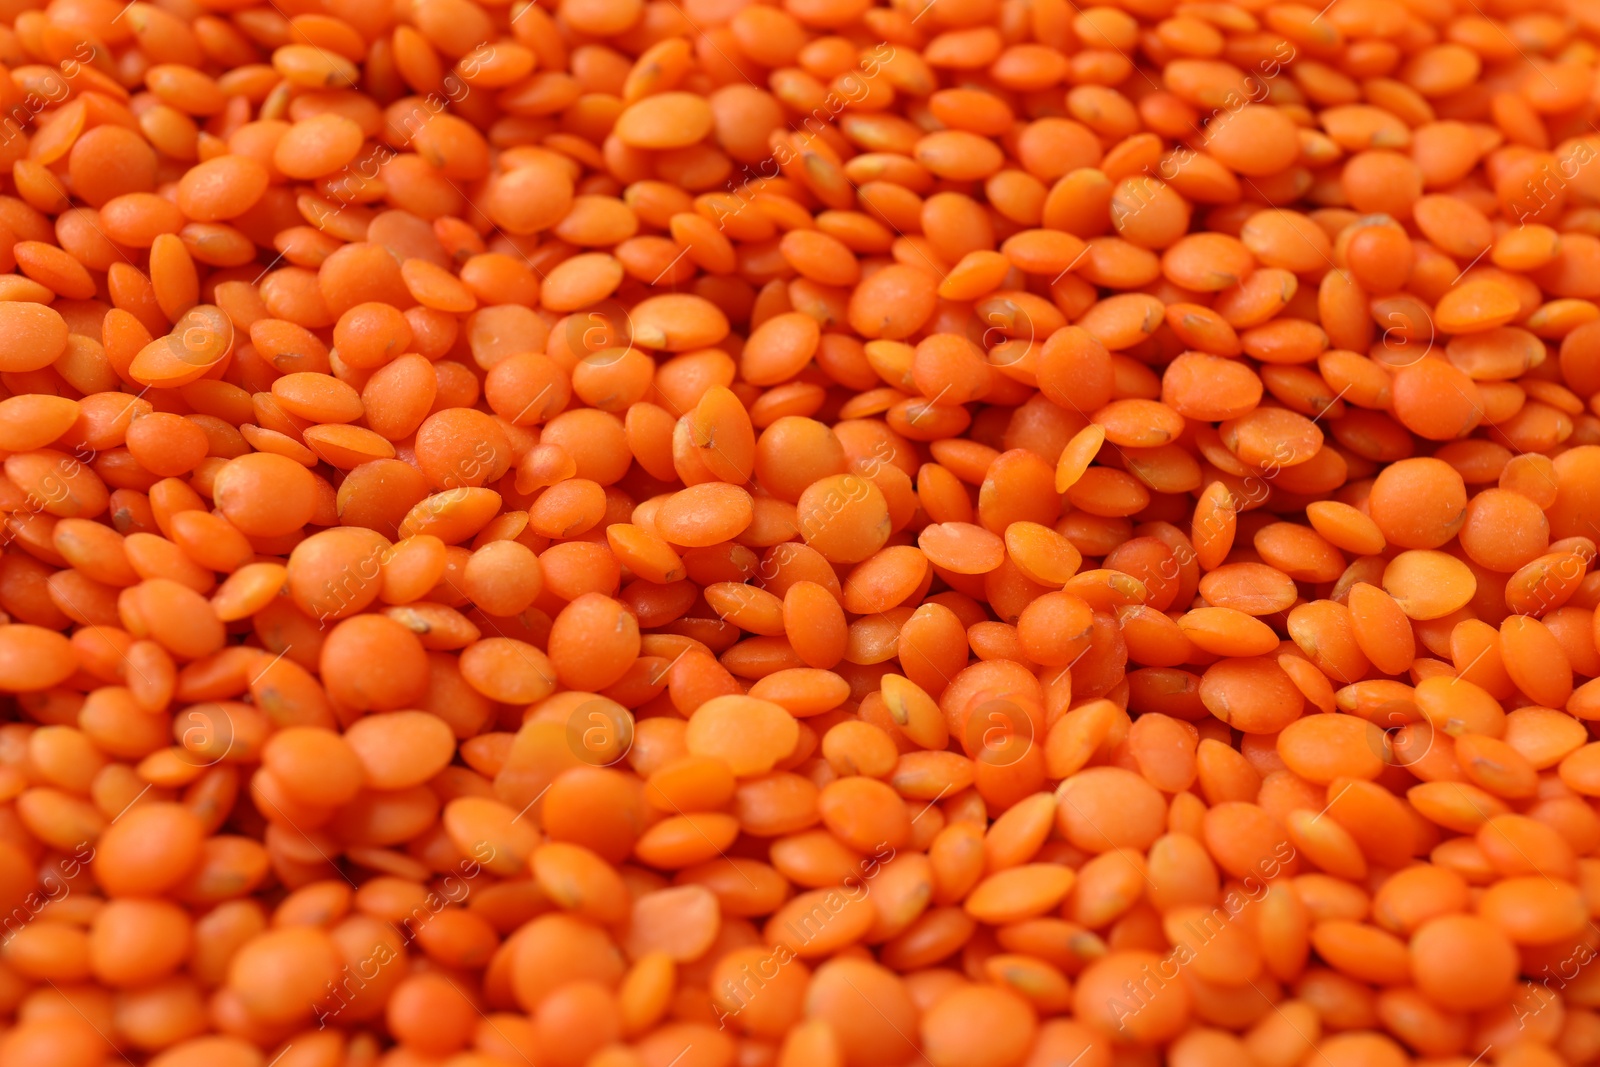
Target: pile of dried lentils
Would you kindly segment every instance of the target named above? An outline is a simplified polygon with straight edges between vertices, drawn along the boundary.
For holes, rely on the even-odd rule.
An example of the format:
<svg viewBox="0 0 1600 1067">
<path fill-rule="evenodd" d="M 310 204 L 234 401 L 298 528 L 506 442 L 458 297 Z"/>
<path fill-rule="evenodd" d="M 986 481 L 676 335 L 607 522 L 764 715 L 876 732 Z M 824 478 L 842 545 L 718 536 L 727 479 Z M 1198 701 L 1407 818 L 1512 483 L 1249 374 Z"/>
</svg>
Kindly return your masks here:
<svg viewBox="0 0 1600 1067">
<path fill-rule="evenodd" d="M 1555 1067 L 1600 1061 L 1600 626 L 1600 1 L 888 0 L 0 0 L 0 693 L 0 1063 L 7 1067 L 706 1067 Z"/>
</svg>

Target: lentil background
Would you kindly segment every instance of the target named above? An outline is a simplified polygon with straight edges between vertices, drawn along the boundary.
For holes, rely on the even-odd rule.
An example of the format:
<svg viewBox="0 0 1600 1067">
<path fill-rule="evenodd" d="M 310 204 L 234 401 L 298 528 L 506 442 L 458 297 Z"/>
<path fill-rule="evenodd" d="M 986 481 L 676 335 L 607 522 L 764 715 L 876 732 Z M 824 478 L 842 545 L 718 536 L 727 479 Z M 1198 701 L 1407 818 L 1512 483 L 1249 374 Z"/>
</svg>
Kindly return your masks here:
<svg viewBox="0 0 1600 1067">
<path fill-rule="evenodd" d="M 0 0 L 0 827 L 0 1067 L 1473 1067 L 1551 1067 L 1600 1061 L 1600 572 L 1600 2 L 1340 0 L 1329 3 L 1037 0 Z"/>
</svg>

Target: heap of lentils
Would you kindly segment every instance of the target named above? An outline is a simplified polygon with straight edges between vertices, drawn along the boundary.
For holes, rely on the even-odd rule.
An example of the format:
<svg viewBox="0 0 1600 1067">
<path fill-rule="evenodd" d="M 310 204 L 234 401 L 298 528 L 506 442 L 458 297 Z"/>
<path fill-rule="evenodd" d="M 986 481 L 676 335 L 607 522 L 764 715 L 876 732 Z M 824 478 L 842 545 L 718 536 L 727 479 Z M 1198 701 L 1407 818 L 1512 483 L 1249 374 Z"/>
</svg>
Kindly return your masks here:
<svg viewBox="0 0 1600 1067">
<path fill-rule="evenodd" d="M 1600 1056 L 1600 659 L 1600 1 L 1520 0 L 1079 0 L 0 0 L 0 700 L 0 1065 L 26 1067 L 1582 1067 Z"/>
</svg>

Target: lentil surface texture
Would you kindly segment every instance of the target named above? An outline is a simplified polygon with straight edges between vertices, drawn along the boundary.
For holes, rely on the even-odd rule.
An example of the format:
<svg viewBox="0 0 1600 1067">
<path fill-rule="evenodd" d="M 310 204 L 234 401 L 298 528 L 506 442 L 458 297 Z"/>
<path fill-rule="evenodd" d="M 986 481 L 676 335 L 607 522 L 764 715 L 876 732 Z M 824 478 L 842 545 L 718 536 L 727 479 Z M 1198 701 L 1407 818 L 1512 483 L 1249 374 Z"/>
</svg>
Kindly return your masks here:
<svg viewBox="0 0 1600 1067">
<path fill-rule="evenodd" d="M 0 1067 L 1585 1067 L 1600 1049 L 1600 0 L 205 0 L 0 0 L 0 608 Z"/>
</svg>

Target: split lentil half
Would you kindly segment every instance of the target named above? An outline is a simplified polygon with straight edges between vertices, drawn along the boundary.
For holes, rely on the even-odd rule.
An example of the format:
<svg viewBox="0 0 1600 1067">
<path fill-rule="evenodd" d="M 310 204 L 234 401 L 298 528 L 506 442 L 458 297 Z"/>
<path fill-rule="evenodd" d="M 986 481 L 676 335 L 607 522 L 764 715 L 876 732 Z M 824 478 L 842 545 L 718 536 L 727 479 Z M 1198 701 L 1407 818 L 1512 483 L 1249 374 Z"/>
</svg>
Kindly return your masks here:
<svg viewBox="0 0 1600 1067">
<path fill-rule="evenodd" d="M 1600 0 L 1083 0 L 0 0 L 0 848 L 0 1067 L 1558 1067 L 1600 1057 L 1600 279 Z"/>
</svg>

